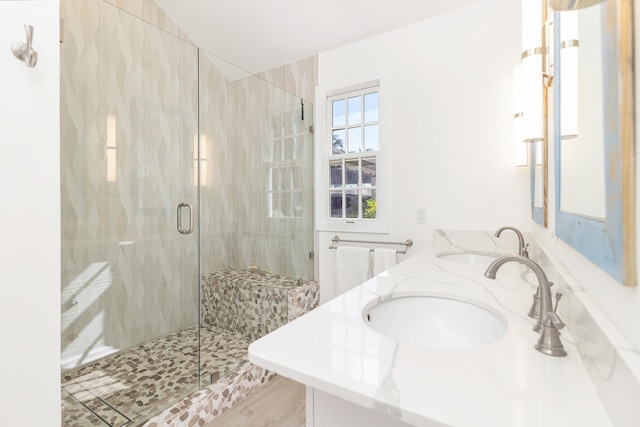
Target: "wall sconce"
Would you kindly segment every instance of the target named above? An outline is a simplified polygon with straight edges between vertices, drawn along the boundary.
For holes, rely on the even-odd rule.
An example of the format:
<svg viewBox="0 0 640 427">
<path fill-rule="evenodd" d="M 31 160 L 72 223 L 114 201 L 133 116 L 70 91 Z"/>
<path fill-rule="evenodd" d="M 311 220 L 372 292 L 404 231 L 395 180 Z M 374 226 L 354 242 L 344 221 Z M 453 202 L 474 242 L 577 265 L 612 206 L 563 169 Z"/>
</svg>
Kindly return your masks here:
<svg viewBox="0 0 640 427">
<path fill-rule="evenodd" d="M 515 166 L 527 166 L 529 163 L 528 159 L 529 155 L 529 144 L 524 143 L 523 126 L 523 105 L 522 94 L 523 90 L 522 71 L 522 64 L 517 64 L 513 70 L 513 83 L 514 105 L 514 139 L 515 161 Z"/>
<path fill-rule="evenodd" d="M 562 13 L 560 22 L 561 62 L 561 85 L 560 89 L 561 97 L 561 139 L 567 139 L 576 138 L 578 134 L 578 72 L 579 60 L 578 21 L 577 11 L 567 11 Z"/>
<path fill-rule="evenodd" d="M 207 137 L 204 133 L 200 137 L 200 145 L 198 148 L 198 135 L 195 133 L 193 143 L 193 181 L 194 179 L 193 185 L 197 187 L 198 185 L 198 173 L 200 177 L 200 185 L 204 187 L 208 186 L 208 160 L 209 142 Z"/>
<path fill-rule="evenodd" d="M 522 95 L 523 105 L 523 142 L 544 141 L 543 118 L 543 82 L 542 63 L 543 50 L 542 41 L 542 8 L 539 0 L 522 0 L 522 53 L 521 57 L 523 89 Z"/>
<path fill-rule="evenodd" d="M 117 143 L 116 122 L 116 115 L 108 115 L 106 121 L 107 127 L 105 152 L 107 181 L 110 182 L 115 182 L 117 177 L 117 166 L 116 162 L 117 158 L 116 147 Z"/>
</svg>

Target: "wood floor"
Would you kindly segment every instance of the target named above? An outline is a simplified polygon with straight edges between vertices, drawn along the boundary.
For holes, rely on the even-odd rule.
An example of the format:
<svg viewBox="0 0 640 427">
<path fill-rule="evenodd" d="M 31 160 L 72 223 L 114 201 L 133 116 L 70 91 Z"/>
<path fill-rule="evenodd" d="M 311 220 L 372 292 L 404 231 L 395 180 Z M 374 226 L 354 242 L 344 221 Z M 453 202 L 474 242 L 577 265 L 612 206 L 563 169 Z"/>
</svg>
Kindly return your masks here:
<svg viewBox="0 0 640 427">
<path fill-rule="evenodd" d="M 238 403 L 211 422 L 203 427 L 303 427 L 305 423 L 305 387 L 301 384 L 278 375 L 273 378 L 265 385 L 252 392 L 247 398 Z"/>
</svg>

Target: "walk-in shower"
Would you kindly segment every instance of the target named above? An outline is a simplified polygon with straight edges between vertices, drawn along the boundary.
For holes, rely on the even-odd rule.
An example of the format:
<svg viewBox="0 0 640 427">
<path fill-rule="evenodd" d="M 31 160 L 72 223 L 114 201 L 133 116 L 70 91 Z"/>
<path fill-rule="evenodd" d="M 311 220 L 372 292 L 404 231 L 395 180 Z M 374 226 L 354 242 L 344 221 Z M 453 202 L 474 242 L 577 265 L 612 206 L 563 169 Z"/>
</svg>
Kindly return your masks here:
<svg viewBox="0 0 640 427">
<path fill-rule="evenodd" d="M 177 31 L 171 35 L 150 22 L 163 12 L 150 0 L 137 12 L 129 13 L 104 0 L 61 0 L 61 14 L 64 24 L 64 41 L 61 45 L 61 189 L 62 239 L 61 340 L 62 398 L 66 426 L 112 425 L 135 426 L 246 362 L 247 334 L 206 323 L 201 328 L 201 278 L 232 268 L 235 272 L 256 265 L 263 274 L 308 278 L 313 277 L 313 216 L 311 104 L 260 77 L 245 73 L 196 47 Z"/>
</svg>

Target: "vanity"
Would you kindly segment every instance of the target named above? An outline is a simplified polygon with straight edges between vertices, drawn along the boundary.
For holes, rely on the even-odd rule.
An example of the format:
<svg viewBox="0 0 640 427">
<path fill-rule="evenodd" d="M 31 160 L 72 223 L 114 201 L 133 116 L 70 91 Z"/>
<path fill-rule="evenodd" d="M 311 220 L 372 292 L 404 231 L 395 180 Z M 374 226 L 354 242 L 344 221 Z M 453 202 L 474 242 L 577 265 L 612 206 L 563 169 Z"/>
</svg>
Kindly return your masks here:
<svg viewBox="0 0 640 427">
<path fill-rule="evenodd" d="M 498 239 L 485 232 L 447 232 L 436 230 L 432 247 L 418 253 L 392 268 L 253 343 L 249 348 L 250 362 L 307 385 L 307 426 L 456 426 L 608 426 L 612 424 L 571 334 L 577 295 L 560 277 L 536 243 L 532 241 L 532 259 L 540 258 L 545 271 L 556 284 L 552 288 L 553 294 L 559 291 L 566 295 L 559 301 L 558 312 L 569 326 L 561 330 L 561 340 L 567 353 L 566 357 L 552 357 L 534 349 L 539 335 L 531 329 L 537 321 L 527 316 L 538 281 L 528 267 L 517 263 L 504 264 L 493 281 L 483 276 L 492 258 L 504 254 L 518 254 L 517 244 L 503 245 L 504 239 Z M 499 321 L 494 325 L 476 321 L 482 339 L 464 338 L 457 344 L 447 340 L 436 343 L 412 340 L 410 336 L 396 336 L 393 321 L 385 320 L 389 329 L 372 328 L 372 318 L 385 301 L 418 297 L 442 298 L 452 301 L 454 314 L 460 304 L 469 303 Z M 402 311 L 410 312 L 408 306 L 402 306 L 395 314 L 402 317 Z M 434 320 L 414 315 L 424 323 Z M 457 327 L 443 323 L 442 328 Z M 459 256 L 443 256 L 447 252 Z M 474 325 L 462 325 L 472 330 Z"/>
</svg>

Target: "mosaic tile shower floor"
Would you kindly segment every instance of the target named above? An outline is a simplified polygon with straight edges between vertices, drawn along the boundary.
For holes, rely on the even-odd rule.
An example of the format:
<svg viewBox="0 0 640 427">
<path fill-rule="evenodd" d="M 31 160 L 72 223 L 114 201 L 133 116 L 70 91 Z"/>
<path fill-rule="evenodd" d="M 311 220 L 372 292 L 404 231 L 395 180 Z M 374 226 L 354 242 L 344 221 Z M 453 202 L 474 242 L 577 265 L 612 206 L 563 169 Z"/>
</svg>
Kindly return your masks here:
<svg viewBox="0 0 640 427">
<path fill-rule="evenodd" d="M 134 348 L 111 356 L 79 369 L 62 375 L 62 401 L 65 413 L 64 427 L 81 427 L 98 426 L 131 427 L 139 424 L 168 405 L 198 388 L 198 331 L 196 326 L 177 331 Z M 205 386 L 246 363 L 249 340 L 240 334 L 204 324 L 201 329 L 201 386 Z"/>
</svg>

